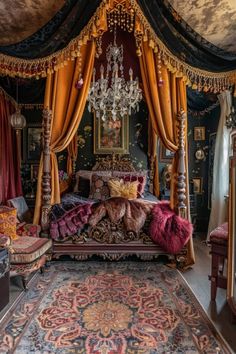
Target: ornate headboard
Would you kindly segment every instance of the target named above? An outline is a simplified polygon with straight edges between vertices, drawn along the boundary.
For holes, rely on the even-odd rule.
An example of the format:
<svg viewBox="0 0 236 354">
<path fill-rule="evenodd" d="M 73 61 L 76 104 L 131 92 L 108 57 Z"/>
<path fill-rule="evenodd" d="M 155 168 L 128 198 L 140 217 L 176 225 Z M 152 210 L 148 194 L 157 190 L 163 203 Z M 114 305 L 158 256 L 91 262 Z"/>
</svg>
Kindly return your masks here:
<svg viewBox="0 0 236 354">
<path fill-rule="evenodd" d="M 105 157 L 99 157 L 96 162 L 96 163 L 92 169 L 94 171 L 115 171 L 132 172 L 136 171 L 129 157 L 117 154 L 111 154 L 113 155 L 108 155 Z"/>
</svg>

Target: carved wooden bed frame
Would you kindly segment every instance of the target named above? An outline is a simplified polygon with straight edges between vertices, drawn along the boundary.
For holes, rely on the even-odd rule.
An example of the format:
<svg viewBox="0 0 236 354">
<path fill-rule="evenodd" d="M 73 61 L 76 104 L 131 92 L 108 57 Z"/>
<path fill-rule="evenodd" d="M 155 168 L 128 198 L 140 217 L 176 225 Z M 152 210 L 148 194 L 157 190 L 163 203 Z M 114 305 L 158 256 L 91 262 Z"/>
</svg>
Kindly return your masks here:
<svg viewBox="0 0 236 354">
<path fill-rule="evenodd" d="M 162 249 L 157 245 L 153 243 L 147 232 L 148 228 L 148 220 L 137 236 L 132 232 L 126 232 L 122 221 L 116 224 L 112 223 L 108 218 L 104 218 L 95 226 L 86 231 L 80 233 L 82 234 L 71 236 L 65 242 L 53 241 L 53 257 L 58 258 L 63 255 L 68 255 L 73 258 L 79 260 L 85 260 L 94 255 L 102 256 L 104 259 L 115 260 L 119 260 L 131 255 L 135 255 L 143 260 L 147 260 L 159 257 L 161 255 L 165 255 L 172 259 L 179 261 L 184 265 L 187 258 L 187 252 L 185 248 L 177 257 L 173 257 Z M 45 110 L 43 113 L 43 138 L 44 143 L 43 156 L 42 204 L 41 224 L 44 233 L 47 233 L 49 228 L 49 218 L 51 193 L 50 182 L 50 159 L 49 136 L 51 117 L 51 111 Z M 185 191 L 186 193 L 185 182 L 185 142 L 184 135 L 186 114 L 182 110 L 177 117 L 179 124 L 179 147 L 178 151 L 179 157 L 179 161 L 177 181 L 178 204 L 176 212 L 181 216 L 186 218 Z M 117 170 L 129 172 L 135 171 L 130 159 L 126 157 L 110 155 L 105 158 L 99 158 L 92 170 Z M 153 168 L 153 159 L 150 158 L 151 184 L 152 186 Z"/>
</svg>

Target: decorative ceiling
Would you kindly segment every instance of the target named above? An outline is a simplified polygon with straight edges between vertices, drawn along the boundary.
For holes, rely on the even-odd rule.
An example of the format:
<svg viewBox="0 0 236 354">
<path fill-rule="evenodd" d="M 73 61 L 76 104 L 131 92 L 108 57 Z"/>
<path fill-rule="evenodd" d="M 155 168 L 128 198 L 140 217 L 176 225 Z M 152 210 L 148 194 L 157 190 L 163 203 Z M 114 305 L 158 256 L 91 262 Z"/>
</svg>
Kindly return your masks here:
<svg viewBox="0 0 236 354">
<path fill-rule="evenodd" d="M 190 27 L 208 41 L 212 43 L 216 46 L 225 50 L 236 53 L 236 0 L 169 0 L 169 2 L 174 9 Z"/>
<path fill-rule="evenodd" d="M 170 4 L 181 18 L 196 32 L 211 43 L 227 51 L 236 53 L 236 0 L 169 0 Z M 5 46 L 14 44 L 19 42 L 30 36 L 41 28 L 66 4 L 71 0 L 14 0 L 14 7 L 11 0 L 0 1 L 0 46 Z"/>
<path fill-rule="evenodd" d="M 0 2 L 0 45 L 8 45 L 20 42 L 31 35 L 36 32 L 48 22 L 62 7 L 65 3 L 66 0 L 13 0 L 5 0 Z"/>
</svg>

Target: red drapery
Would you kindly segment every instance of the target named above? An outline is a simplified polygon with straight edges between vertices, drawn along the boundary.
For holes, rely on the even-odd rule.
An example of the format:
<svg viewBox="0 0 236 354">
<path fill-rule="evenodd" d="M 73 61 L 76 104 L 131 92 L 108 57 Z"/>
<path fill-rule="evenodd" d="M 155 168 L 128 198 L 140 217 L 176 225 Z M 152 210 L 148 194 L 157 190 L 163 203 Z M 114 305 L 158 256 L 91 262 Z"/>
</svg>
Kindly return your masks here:
<svg viewBox="0 0 236 354">
<path fill-rule="evenodd" d="M 15 133 L 9 122 L 9 117 L 15 110 L 15 108 L 11 102 L 7 100 L 4 94 L 0 92 L 0 204 L 3 204 L 9 199 L 22 195 L 22 190 L 19 164 L 17 150 L 16 138 Z"/>
</svg>

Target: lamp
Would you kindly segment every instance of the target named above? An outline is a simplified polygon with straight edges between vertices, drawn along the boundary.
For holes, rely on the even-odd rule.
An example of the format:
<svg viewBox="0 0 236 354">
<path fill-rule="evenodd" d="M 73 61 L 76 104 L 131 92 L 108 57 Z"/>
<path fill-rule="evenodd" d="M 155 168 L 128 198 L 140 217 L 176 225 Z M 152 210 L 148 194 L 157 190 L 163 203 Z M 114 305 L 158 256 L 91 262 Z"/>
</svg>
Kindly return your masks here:
<svg viewBox="0 0 236 354">
<path fill-rule="evenodd" d="M 26 120 L 24 116 L 21 113 L 20 109 L 18 105 L 18 80 L 16 83 L 16 102 L 17 104 L 15 113 L 13 113 L 10 117 L 10 122 L 11 126 L 15 129 L 16 133 L 17 145 L 18 157 L 19 165 L 21 165 L 21 131 L 26 125 Z"/>
<path fill-rule="evenodd" d="M 129 81 L 125 81 L 124 77 L 123 54 L 123 45 L 117 47 L 116 38 L 116 29 L 114 29 L 114 42 L 109 44 L 106 50 L 106 57 L 107 61 L 106 74 L 103 65 L 100 66 L 100 78 L 95 82 L 96 71 L 94 68 L 92 81 L 88 95 L 88 100 L 89 104 L 88 107 L 89 111 L 94 110 L 96 118 L 100 118 L 104 121 L 109 120 L 110 116 L 114 121 L 120 117 L 127 115 L 131 115 L 131 111 L 139 111 L 139 103 L 142 98 L 142 92 L 139 86 L 139 81 L 137 77 L 134 81 L 133 78 L 133 71 L 131 67 L 129 70 Z"/>
</svg>

